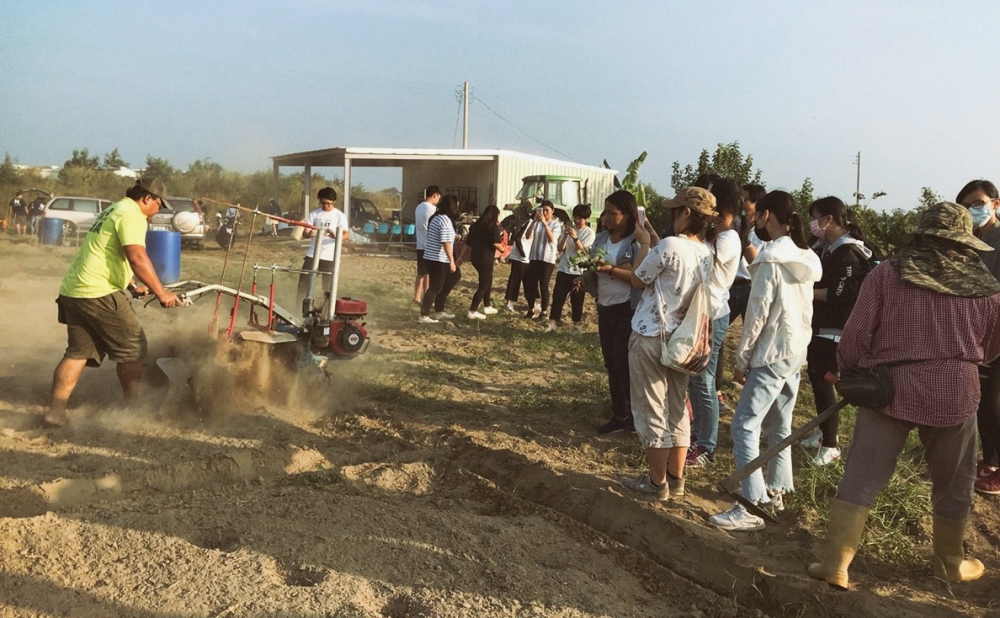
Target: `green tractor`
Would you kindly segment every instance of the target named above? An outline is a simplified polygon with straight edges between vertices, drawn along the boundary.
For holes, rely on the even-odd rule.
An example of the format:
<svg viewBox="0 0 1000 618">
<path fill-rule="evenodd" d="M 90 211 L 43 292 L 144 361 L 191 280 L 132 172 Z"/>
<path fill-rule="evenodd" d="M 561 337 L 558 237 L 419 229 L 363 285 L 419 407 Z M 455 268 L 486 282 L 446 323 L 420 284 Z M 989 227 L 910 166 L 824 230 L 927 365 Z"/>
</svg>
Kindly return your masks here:
<svg viewBox="0 0 1000 618">
<path fill-rule="evenodd" d="M 555 216 L 566 224 L 572 225 L 572 210 L 576 205 L 588 203 L 587 181 L 577 177 L 546 175 L 524 177 L 522 187 L 516 197 L 517 203 L 506 204 L 503 209 L 509 213 L 502 221 L 502 225 L 511 236 L 531 217 L 534 210 L 546 199 L 553 203 Z"/>
</svg>

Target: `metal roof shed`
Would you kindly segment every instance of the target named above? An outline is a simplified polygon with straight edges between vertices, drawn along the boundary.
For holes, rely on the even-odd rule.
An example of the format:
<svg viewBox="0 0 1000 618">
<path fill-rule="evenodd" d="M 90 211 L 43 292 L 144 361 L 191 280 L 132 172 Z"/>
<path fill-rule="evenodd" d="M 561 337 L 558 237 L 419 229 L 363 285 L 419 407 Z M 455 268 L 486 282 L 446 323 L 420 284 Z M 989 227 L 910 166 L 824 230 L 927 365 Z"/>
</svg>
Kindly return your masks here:
<svg viewBox="0 0 1000 618">
<path fill-rule="evenodd" d="M 373 148 L 343 147 L 272 156 L 275 187 L 279 186 L 279 167 L 304 167 L 305 212 L 310 211 L 312 167 L 342 167 L 344 171 L 344 187 L 343 204 L 350 204 L 351 169 L 355 167 L 399 167 L 402 171 L 403 218 L 412 219 L 412 211 L 422 198 L 425 187 L 434 184 L 445 190 L 457 191 L 468 200 L 476 202 L 479 211 L 489 204 L 503 205 L 515 201 L 524 177 L 535 175 L 557 175 L 578 177 L 586 181 L 589 202 L 599 205 L 614 190 L 613 181 L 616 170 L 547 158 L 506 150 Z M 345 208 L 345 213 L 350 217 L 350 208 Z"/>
</svg>

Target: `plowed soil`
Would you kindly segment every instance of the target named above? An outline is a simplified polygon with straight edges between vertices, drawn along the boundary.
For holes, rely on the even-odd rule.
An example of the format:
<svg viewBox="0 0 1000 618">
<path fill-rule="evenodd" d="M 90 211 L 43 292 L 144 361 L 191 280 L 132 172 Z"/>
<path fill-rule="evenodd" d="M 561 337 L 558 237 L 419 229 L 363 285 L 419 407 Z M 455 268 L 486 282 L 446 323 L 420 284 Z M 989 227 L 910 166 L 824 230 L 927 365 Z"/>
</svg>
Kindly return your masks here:
<svg viewBox="0 0 1000 618">
<path fill-rule="evenodd" d="M 500 616 L 1000 616 L 997 501 L 979 499 L 969 549 L 988 566 L 982 581 L 950 587 L 932 578 L 926 566 L 891 566 L 860 555 L 852 568 L 853 592 L 838 593 L 804 575 L 824 533 L 814 514 L 791 508 L 763 532 L 733 536 L 708 527 L 706 517 L 730 505 L 714 488 L 721 471 L 691 472 L 688 495 L 664 504 L 644 502 L 622 493 L 618 479 L 643 467 L 635 435 L 595 435 L 609 408 L 592 307 L 581 329 L 546 333 L 523 318 L 500 314 L 481 324 L 463 319 L 472 289 L 461 283 L 451 301 L 455 322 L 421 328 L 412 302 L 413 262 L 395 257 L 345 255 L 341 294 L 368 299 L 372 344 L 363 356 L 330 364 L 329 374 L 287 371 L 252 344 L 218 344 L 207 336 L 214 298 L 177 311 L 134 304 L 150 340 L 151 356 L 140 406 L 124 408 L 113 365 L 86 370 L 71 401 L 71 424 L 60 430 L 42 430 L 38 424 L 66 338 L 53 302 L 73 250 L 0 240 L 0 616 L 140 616 L 153 618 L 214 616 L 459 617 Z M 197 402 L 170 388 L 153 361 L 160 356 L 180 356 L 193 368 Z M 292 242 L 262 239 L 247 262 L 298 266 L 302 249 Z M 183 254 L 183 276 L 218 282 L 224 255 L 218 249 Z M 291 308 L 294 278 L 278 274 L 278 300 Z M 232 258 L 226 283 L 236 286 L 242 254 Z M 498 267 L 496 289 L 506 281 L 506 267 Z"/>
</svg>

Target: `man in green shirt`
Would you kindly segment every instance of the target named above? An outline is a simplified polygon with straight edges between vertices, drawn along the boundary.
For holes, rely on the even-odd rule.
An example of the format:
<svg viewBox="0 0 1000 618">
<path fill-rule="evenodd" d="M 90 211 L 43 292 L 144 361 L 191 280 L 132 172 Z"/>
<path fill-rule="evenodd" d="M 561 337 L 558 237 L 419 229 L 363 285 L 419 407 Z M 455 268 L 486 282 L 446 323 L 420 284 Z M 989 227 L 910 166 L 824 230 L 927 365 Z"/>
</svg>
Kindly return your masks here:
<svg viewBox="0 0 1000 618">
<path fill-rule="evenodd" d="M 67 422 L 67 402 L 85 366 L 99 366 L 106 355 L 117 364 L 117 372 L 127 403 L 136 399 L 147 347 L 145 335 L 131 304 L 129 294 L 138 298 L 152 292 L 163 307 L 175 307 L 181 302 L 177 295 L 162 286 L 146 253 L 145 242 L 148 218 L 159 211 L 167 189 L 158 178 L 143 178 L 126 191 L 126 197 L 103 211 L 91 227 L 62 282 L 57 300 L 60 322 L 67 325 L 68 347 L 54 374 L 52 406 L 42 419 L 47 427 L 60 427 Z"/>
</svg>

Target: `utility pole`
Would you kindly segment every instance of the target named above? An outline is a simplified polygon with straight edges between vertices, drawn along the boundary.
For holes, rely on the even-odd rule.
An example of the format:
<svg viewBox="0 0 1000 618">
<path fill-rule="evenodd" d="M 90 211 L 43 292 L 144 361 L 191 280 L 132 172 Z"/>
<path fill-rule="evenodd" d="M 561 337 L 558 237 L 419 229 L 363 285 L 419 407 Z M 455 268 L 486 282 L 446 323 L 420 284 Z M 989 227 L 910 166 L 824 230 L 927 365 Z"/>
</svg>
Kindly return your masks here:
<svg viewBox="0 0 1000 618">
<path fill-rule="evenodd" d="M 855 197 L 856 195 L 856 208 L 860 206 L 860 183 L 861 161 L 861 153 L 862 152 L 858 151 L 856 165 L 857 163 L 857 179 Z"/>
<path fill-rule="evenodd" d="M 464 118 L 463 127 L 463 149 L 468 149 L 468 116 L 469 94 L 469 83 L 465 80 L 463 88 L 463 114 Z"/>
</svg>

